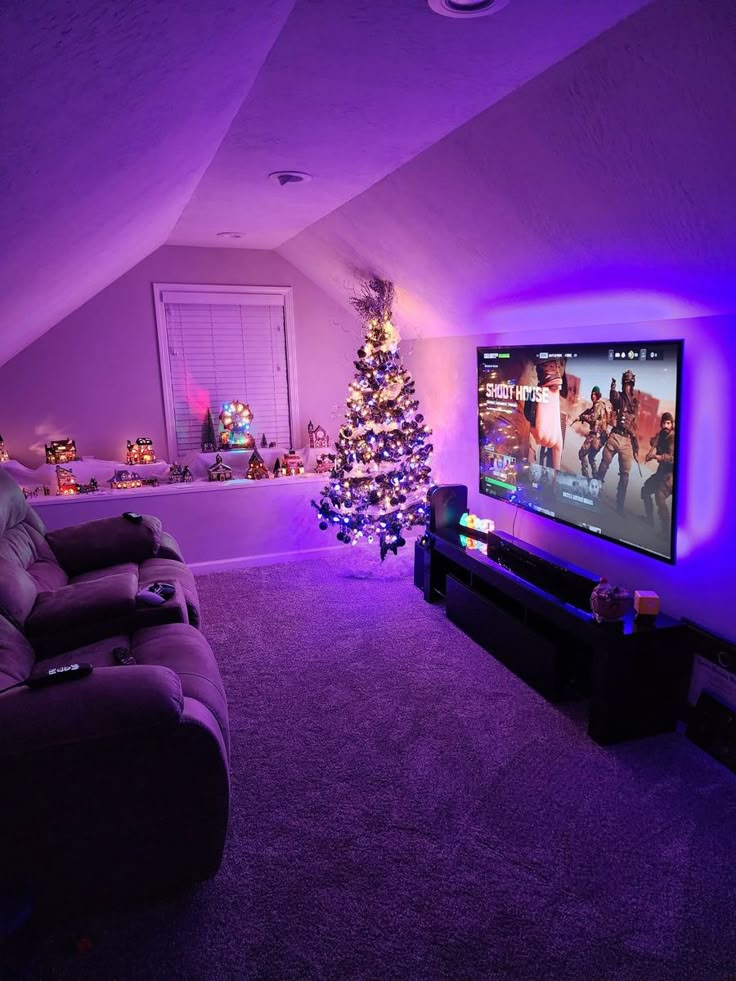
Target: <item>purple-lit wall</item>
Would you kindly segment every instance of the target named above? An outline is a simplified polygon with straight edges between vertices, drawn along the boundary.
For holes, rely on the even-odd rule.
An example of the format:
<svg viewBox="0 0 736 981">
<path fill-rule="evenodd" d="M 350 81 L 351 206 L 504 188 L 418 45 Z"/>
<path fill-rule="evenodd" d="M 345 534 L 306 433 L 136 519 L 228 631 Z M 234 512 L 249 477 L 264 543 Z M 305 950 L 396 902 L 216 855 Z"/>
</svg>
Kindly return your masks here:
<svg viewBox="0 0 736 981">
<path fill-rule="evenodd" d="M 434 477 L 437 482 L 467 484 L 470 508 L 480 515 L 493 518 L 498 529 L 511 532 L 515 508 L 482 495 L 478 491 L 477 391 L 476 347 L 487 344 L 511 344 L 681 338 L 685 341 L 681 404 L 677 413 L 680 438 L 676 565 L 671 566 L 525 511 L 518 511 L 515 529 L 516 536 L 628 587 L 657 590 L 665 612 L 688 617 L 736 641 L 733 576 L 736 569 L 736 516 L 733 506 L 736 466 L 729 426 L 727 398 L 736 332 L 736 315 L 668 320 L 623 325 L 525 330 L 465 337 L 428 339 L 407 344 L 407 364 L 417 381 L 417 393 L 434 435 Z M 527 319 L 537 323 L 530 306 Z"/>
<path fill-rule="evenodd" d="M 144 260 L 0 368 L 0 429 L 11 456 L 32 467 L 42 462 L 43 445 L 49 438 L 75 437 L 80 454 L 119 460 L 128 438 L 151 436 L 160 456 L 165 454 L 166 440 L 152 282 L 293 286 L 298 388 L 303 433 L 294 435 L 297 443 L 305 445 L 308 419 L 325 426 L 334 438 L 341 417 L 351 363 L 360 338 L 357 322 L 284 259 L 273 252 L 226 249 L 163 247 Z"/>
</svg>

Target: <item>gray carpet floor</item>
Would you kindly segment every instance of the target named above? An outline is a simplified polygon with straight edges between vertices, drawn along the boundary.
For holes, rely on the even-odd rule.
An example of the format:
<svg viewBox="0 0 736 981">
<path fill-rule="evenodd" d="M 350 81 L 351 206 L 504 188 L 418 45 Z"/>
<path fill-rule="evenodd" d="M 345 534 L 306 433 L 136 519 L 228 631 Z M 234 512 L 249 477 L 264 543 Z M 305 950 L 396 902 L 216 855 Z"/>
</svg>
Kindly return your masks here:
<svg viewBox="0 0 736 981">
<path fill-rule="evenodd" d="M 563 979 L 651 981 L 736 978 L 736 777 L 676 733 L 602 749 L 587 739 L 583 704 L 566 711 L 547 703 L 447 621 L 442 607 L 428 606 L 411 583 L 411 551 L 380 564 L 373 552 L 347 548 L 322 559 L 200 577 L 205 633 L 220 662 L 231 712 L 233 797 L 231 827 L 223 867 L 215 879 L 182 894 L 119 913 L 85 917 L 46 938 L 37 977 L 83 981 L 227 981 L 239 979 Z"/>
</svg>

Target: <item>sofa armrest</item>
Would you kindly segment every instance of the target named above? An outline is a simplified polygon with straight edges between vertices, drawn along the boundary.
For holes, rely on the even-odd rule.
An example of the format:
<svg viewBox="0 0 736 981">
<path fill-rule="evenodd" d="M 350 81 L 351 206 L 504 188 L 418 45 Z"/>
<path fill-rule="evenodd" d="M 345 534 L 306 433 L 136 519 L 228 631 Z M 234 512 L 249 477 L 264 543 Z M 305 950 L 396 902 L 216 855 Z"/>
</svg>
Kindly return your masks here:
<svg viewBox="0 0 736 981">
<path fill-rule="evenodd" d="M 162 532 L 161 536 L 160 547 L 156 557 L 172 559 L 180 562 L 183 564 L 185 561 L 183 557 L 178 543 L 172 535 L 166 532 Z"/>
<path fill-rule="evenodd" d="M 180 723 L 184 702 L 179 678 L 170 668 L 153 665 L 121 665 L 113 667 L 96 668 L 89 676 L 74 681 L 37 689 L 20 688 L 0 695 L 0 759 L 16 758 L 69 745 L 108 739 L 118 739 L 145 731 L 173 728 Z"/>
<path fill-rule="evenodd" d="M 160 547 L 162 530 L 160 521 L 156 516 L 145 515 L 140 523 L 131 522 L 123 517 L 104 518 L 60 529 L 47 534 L 46 539 L 60 565 L 71 576 L 110 566 L 131 562 L 138 563 L 157 555 Z"/>
</svg>

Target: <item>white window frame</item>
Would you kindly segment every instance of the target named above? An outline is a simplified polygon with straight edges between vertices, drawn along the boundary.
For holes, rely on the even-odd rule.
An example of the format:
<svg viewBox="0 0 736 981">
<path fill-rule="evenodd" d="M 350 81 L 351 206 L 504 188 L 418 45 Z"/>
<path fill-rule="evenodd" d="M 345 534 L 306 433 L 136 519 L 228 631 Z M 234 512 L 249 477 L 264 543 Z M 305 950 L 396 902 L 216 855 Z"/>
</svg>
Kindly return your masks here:
<svg viewBox="0 0 736 981">
<path fill-rule="evenodd" d="M 177 444 L 172 380 L 170 368 L 170 357 L 165 308 L 163 294 L 182 293 L 181 303 L 194 302 L 191 294 L 232 294 L 234 304 L 243 303 L 243 298 L 256 294 L 279 295 L 283 297 L 284 322 L 291 446 L 301 432 L 296 369 L 296 345 L 294 323 L 293 288 L 285 286 L 255 286 L 167 283 L 152 283 L 153 291 L 166 429 L 168 457 L 170 461 L 177 458 Z"/>
</svg>

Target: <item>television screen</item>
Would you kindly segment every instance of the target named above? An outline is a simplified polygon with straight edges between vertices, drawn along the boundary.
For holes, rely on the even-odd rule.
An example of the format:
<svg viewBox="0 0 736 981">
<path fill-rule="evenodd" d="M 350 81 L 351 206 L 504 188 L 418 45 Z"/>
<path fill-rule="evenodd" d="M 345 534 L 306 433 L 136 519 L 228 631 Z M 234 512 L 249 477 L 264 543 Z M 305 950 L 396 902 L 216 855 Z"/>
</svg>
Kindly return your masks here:
<svg viewBox="0 0 736 981">
<path fill-rule="evenodd" d="M 480 491 L 663 560 L 674 562 L 678 399 L 682 341 L 643 341 L 635 343 L 561 344 L 478 348 Z"/>
</svg>

